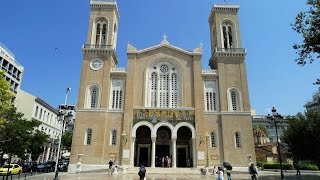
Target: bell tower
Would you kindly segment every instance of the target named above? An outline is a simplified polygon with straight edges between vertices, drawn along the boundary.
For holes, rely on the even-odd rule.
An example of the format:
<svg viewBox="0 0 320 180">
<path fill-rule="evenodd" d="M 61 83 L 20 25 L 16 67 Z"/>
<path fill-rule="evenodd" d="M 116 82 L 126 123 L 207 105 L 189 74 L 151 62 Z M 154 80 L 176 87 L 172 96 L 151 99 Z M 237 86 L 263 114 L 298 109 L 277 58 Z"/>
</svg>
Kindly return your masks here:
<svg viewBox="0 0 320 180">
<path fill-rule="evenodd" d="M 119 151 L 118 146 L 107 146 L 111 138 L 111 133 L 105 133 L 107 132 L 111 132 L 113 127 L 120 127 L 120 125 L 115 123 L 112 127 L 109 120 L 113 118 L 108 113 L 109 103 L 111 98 L 110 93 L 112 86 L 112 79 L 111 75 L 118 62 L 116 51 L 117 37 L 119 18 L 119 14 L 116 0 L 90 0 L 90 17 L 89 21 L 87 39 L 82 48 L 83 57 L 77 108 L 77 119 L 75 125 L 70 162 L 72 164 L 71 169 L 75 170 L 75 164 L 79 162 L 79 157 L 81 154 L 83 163 L 90 164 L 104 163 L 109 157 L 107 152 L 115 154 Z M 121 119 L 117 121 L 120 123 Z"/>
<path fill-rule="evenodd" d="M 223 160 L 236 164 L 246 166 L 251 161 L 255 161 L 255 154 L 252 131 L 252 127 L 250 107 L 245 59 L 246 51 L 241 44 L 241 40 L 238 15 L 239 5 L 215 4 L 212 9 L 209 19 L 211 42 L 211 46 L 212 56 L 209 62 L 211 69 L 217 69 L 219 74 L 219 83 L 218 87 L 219 93 L 219 112 L 220 110 L 219 122 L 222 134 L 221 139 L 223 148 L 221 149 L 220 154 Z"/>
</svg>

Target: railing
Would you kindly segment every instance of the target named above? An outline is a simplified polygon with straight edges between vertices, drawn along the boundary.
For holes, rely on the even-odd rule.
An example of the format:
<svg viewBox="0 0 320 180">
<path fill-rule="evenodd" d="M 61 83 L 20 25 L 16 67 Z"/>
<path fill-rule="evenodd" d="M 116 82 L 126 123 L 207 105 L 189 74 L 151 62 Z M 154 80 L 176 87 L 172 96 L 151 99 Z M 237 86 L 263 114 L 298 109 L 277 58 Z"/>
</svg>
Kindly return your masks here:
<svg viewBox="0 0 320 180">
<path fill-rule="evenodd" d="M 116 3 L 116 0 L 91 0 L 90 3 L 91 4 L 112 4 Z"/>
<path fill-rule="evenodd" d="M 215 48 L 214 53 L 217 52 L 225 52 L 240 53 L 245 53 L 246 51 L 246 49 L 242 48 Z"/>
<path fill-rule="evenodd" d="M 113 46 L 111 45 L 106 45 L 92 44 L 84 44 L 83 47 L 85 49 L 111 49 L 109 50 L 113 49 Z"/>
<path fill-rule="evenodd" d="M 134 109 L 133 116 L 133 125 L 134 125 L 139 122 L 143 121 L 147 121 L 152 124 L 156 124 L 160 122 L 166 122 L 170 123 L 175 126 L 177 124 L 181 122 L 187 122 L 193 125 L 195 125 L 195 111 L 193 110 L 182 110 L 176 109 L 178 110 L 170 109 L 171 110 L 165 109 Z"/>
<path fill-rule="evenodd" d="M 218 75 L 218 70 L 214 70 L 210 69 L 211 70 L 202 70 L 202 74 L 211 74 Z"/>
<path fill-rule="evenodd" d="M 113 68 L 112 67 L 111 72 L 126 72 L 126 68 Z"/>
</svg>

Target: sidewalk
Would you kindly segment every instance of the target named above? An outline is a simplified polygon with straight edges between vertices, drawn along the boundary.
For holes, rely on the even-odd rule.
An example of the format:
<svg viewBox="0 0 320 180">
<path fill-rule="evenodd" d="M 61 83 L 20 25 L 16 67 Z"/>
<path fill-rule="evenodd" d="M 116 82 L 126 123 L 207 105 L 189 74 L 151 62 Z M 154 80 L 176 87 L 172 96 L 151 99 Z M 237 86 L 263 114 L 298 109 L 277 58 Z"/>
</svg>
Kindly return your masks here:
<svg viewBox="0 0 320 180">
<path fill-rule="evenodd" d="M 136 174 L 129 174 L 123 175 L 119 173 L 118 175 L 108 175 L 108 173 L 96 172 L 87 172 L 76 174 L 71 174 L 64 172 L 58 174 L 61 180 L 139 180 L 139 176 Z M 165 171 L 160 174 L 148 174 L 148 169 L 147 171 L 146 179 L 149 180 L 215 180 L 214 175 L 200 175 L 200 172 L 198 175 L 192 174 L 166 174 Z M 289 172 L 285 172 L 285 180 L 320 180 L 320 173 L 308 172 L 302 171 L 302 176 L 296 176 L 295 173 Z M 259 180 L 280 180 L 280 172 L 261 171 L 259 176 Z M 47 174 L 42 174 L 26 178 L 29 180 L 52 180 L 54 177 L 54 173 L 45 173 Z M 236 172 L 232 173 L 232 180 L 250 180 L 249 174 L 242 172 Z M 225 178 L 226 180 L 226 175 Z"/>
</svg>

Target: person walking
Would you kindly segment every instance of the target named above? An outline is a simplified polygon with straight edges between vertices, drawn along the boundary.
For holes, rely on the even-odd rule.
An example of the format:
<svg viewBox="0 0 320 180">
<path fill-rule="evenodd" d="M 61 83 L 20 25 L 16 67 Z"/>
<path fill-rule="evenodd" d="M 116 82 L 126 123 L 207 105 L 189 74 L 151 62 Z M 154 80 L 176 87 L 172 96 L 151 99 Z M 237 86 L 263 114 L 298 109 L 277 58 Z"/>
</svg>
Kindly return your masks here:
<svg viewBox="0 0 320 180">
<path fill-rule="evenodd" d="M 301 162 L 298 160 L 297 159 L 294 163 L 294 167 L 296 170 L 296 175 L 301 175 L 300 168 L 301 170 Z"/>
<path fill-rule="evenodd" d="M 167 155 L 167 168 L 170 168 L 171 166 L 171 160 Z"/>
<path fill-rule="evenodd" d="M 109 163 L 109 174 L 111 174 L 111 170 L 113 165 L 113 161 L 110 159 L 108 163 Z"/>
<path fill-rule="evenodd" d="M 162 157 L 161 159 L 162 167 L 165 167 L 165 157 Z"/>
<path fill-rule="evenodd" d="M 258 174 L 253 162 L 251 162 L 249 167 L 248 170 L 251 177 L 251 180 L 257 180 L 257 176 Z"/>
<path fill-rule="evenodd" d="M 219 166 L 218 169 L 218 176 L 217 180 L 224 180 L 224 174 L 222 166 Z"/>
<path fill-rule="evenodd" d="M 231 177 L 231 170 L 229 169 L 228 168 L 226 172 L 227 174 L 227 180 L 232 180 Z"/>
<path fill-rule="evenodd" d="M 146 171 L 145 167 L 144 167 L 143 163 L 142 163 L 139 169 L 138 176 L 139 174 L 140 180 L 144 180 L 145 179 Z"/>
</svg>

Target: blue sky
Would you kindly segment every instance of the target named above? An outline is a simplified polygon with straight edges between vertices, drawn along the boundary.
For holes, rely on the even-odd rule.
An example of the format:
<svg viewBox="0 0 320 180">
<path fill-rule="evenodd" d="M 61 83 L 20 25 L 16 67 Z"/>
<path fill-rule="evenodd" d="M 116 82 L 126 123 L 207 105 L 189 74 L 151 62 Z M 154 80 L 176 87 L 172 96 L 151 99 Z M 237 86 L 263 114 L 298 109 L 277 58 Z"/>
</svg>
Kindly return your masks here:
<svg viewBox="0 0 320 180">
<path fill-rule="evenodd" d="M 69 97 L 68 103 L 76 104 L 81 70 L 82 57 L 81 46 L 85 43 L 89 18 L 89 0 L 64 0 L 46 1 L 40 0 L 20 1 L 2 0 L 0 14 L 1 20 L 0 41 L 8 47 L 15 55 L 17 59 L 25 68 L 22 85 L 22 89 L 43 99 L 54 107 L 64 102 L 65 91 L 67 87 L 72 88 Z M 311 98 L 317 87 L 312 84 L 319 75 L 320 65 L 319 61 L 301 67 L 295 64 L 294 60 L 296 56 L 291 44 L 302 41 L 300 36 L 291 29 L 290 24 L 294 22 L 295 16 L 299 11 L 307 8 L 304 0 L 272 0 L 264 1 L 234 0 L 226 2 L 240 5 L 239 17 L 242 40 L 242 46 L 247 49 L 246 61 L 251 105 L 260 115 L 269 114 L 271 109 L 274 105 L 282 115 L 286 115 L 304 111 L 303 105 Z M 146 48 L 160 43 L 164 34 L 168 35 L 168 41 L 173 45 L 184 49 L 191 50 L 197 47 L 199 43 L 203 43 L 204 51 L 202 61 L 203 69 L 207 69 L 210 56 L 210 43 L 208 17 L 213 4 L 224 1 L 202 0 L 117 0 L 120 13 L 120 19 L 117 50 L 119 61 L 118 67 L 126 67 L 126 47 L 128 40 L 139 49 Z"/>
</svg>

